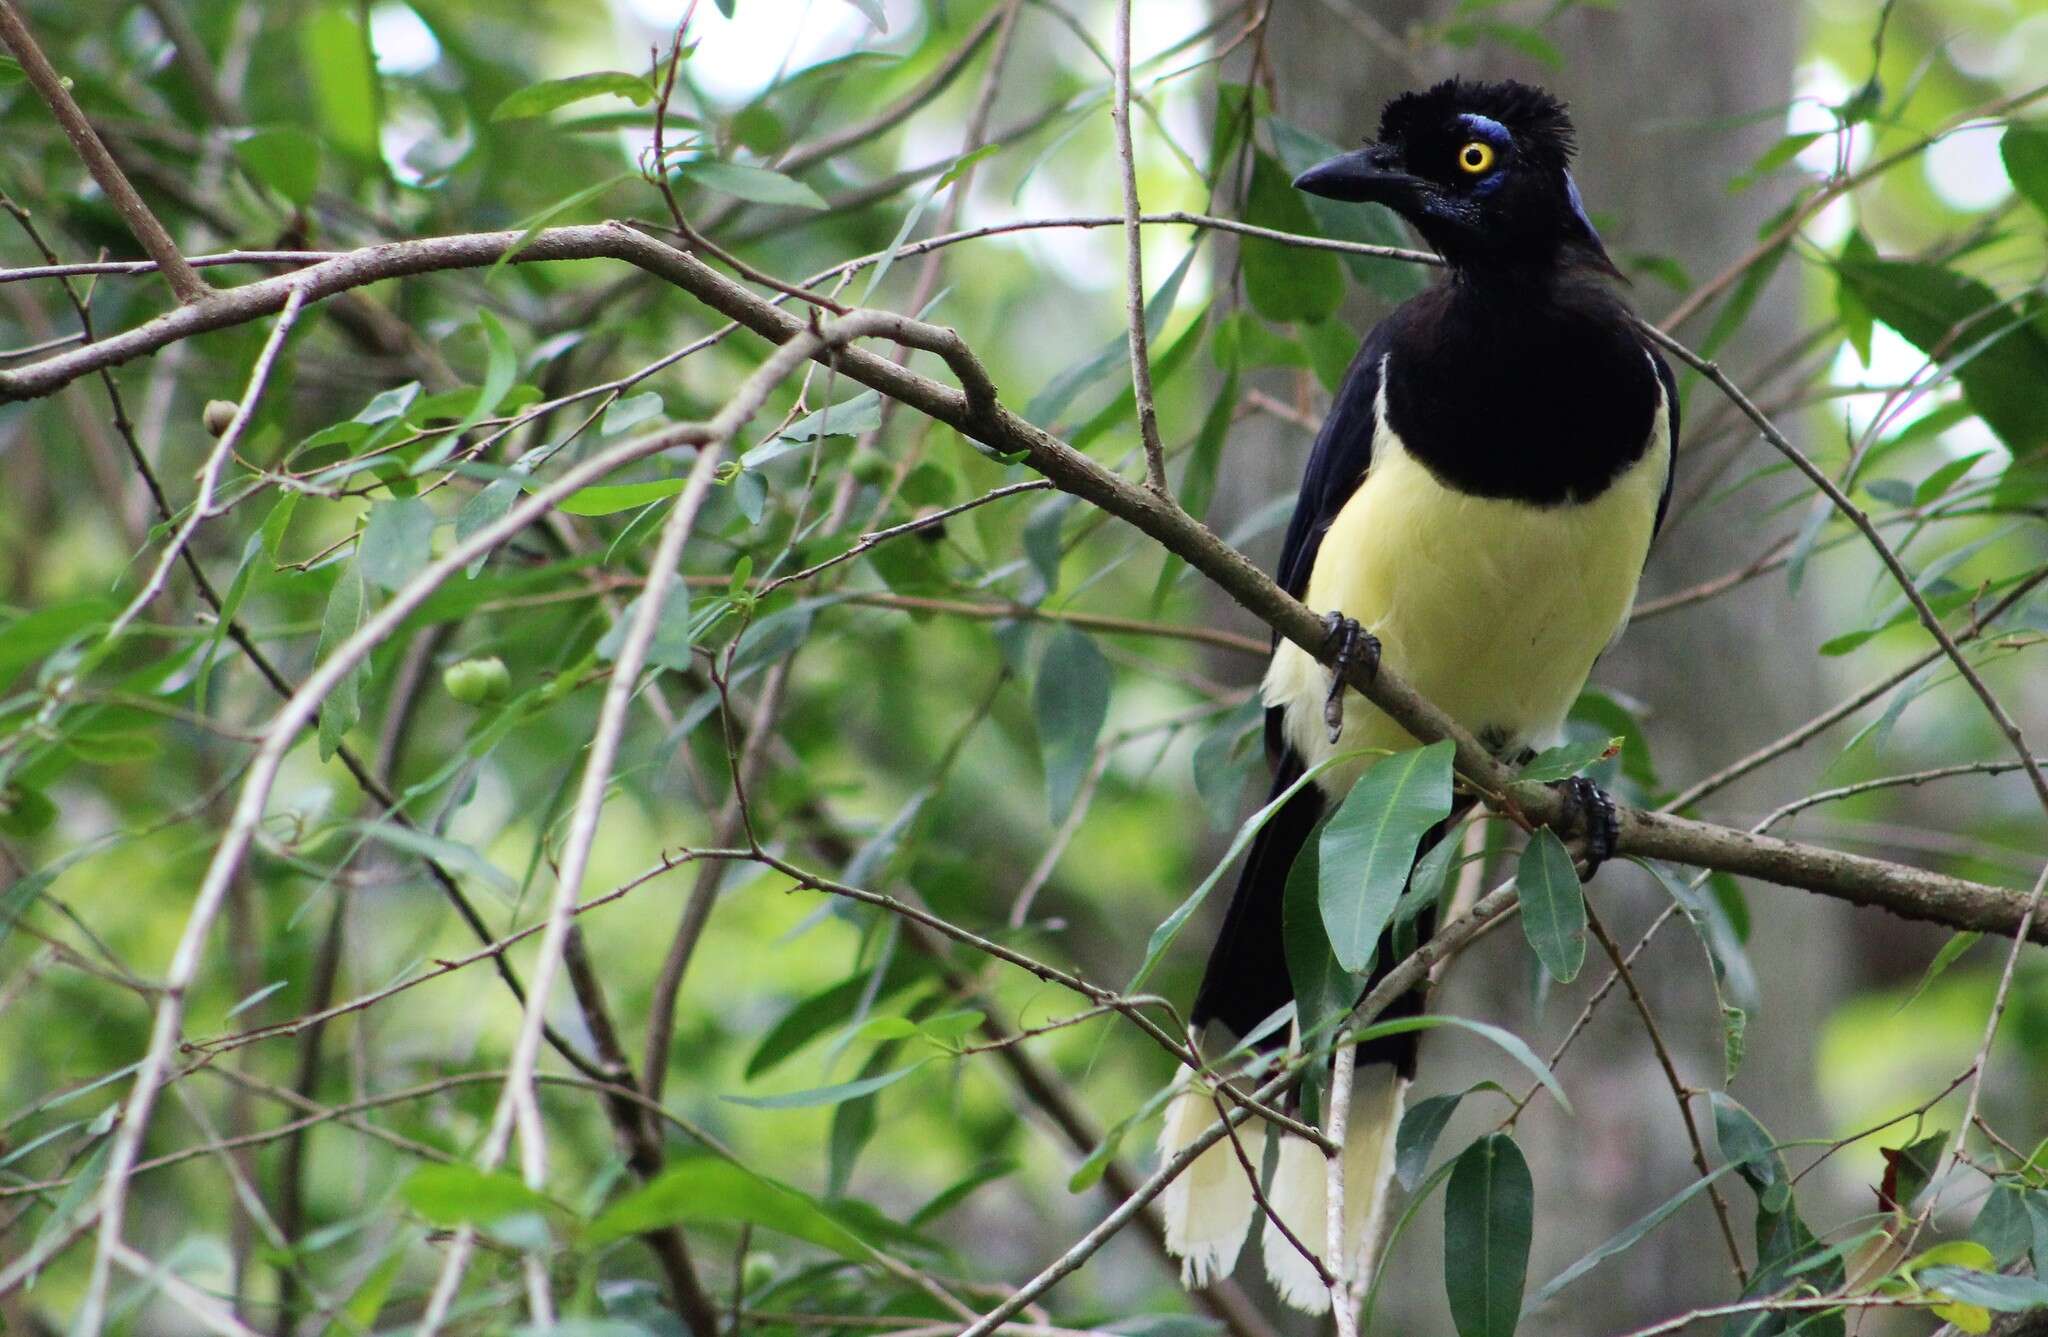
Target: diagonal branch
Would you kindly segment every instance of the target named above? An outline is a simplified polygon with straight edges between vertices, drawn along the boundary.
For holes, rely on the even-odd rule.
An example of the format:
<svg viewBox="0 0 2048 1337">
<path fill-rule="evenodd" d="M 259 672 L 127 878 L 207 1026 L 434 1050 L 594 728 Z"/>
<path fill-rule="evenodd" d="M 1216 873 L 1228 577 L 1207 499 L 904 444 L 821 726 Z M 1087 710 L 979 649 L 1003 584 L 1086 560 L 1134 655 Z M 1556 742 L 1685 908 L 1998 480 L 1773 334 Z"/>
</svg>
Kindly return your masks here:
<svg viewBox="0 0 2048 1337">
<path fill-rule="evenodd" d="M 0 0 L 0 39 L 17 58 L 26 77 L 51 110 L 82 162 L 147 254 L 156 262 L 180 303 L 189 304 L 204 299 L 212 290 L 184 259 L 170 235 L 135 190 L 88 121 L 65 82 L 50 63 L 26 25 L 13 0 Z"/>
</svg>

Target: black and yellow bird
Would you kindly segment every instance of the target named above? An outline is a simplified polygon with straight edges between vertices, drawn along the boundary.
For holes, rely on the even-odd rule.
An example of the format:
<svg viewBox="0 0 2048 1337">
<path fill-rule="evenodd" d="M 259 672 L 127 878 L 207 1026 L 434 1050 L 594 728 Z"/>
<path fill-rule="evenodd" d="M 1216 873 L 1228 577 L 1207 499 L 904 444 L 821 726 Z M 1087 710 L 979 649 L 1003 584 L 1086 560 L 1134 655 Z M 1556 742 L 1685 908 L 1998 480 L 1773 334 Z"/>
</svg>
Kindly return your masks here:
<svg viewBox="0 0 2048 1337">
<path fill-rule="evenodd" d="M 1625 626 L 1643 566 L 1670 497 L 1679 410 L 1671 372 L 1603 279 L 1618 277 L 1569 174 L 1574 132 L 1563 103 L 1526 84 L 1449 81 L 1388 103 L 1375 142 L 1304 171 L 1296 188 L 1340 201 L 1383 204 L 1404 217 L 1445 261 L 1444 279 L 1399 307 L 1366 336 L 1314 444 L 1276 574 L 1286 591 L 1327 616 L 1339 664 L 1382 662 L 1508 760 L 1553 742 L 1597 658 Z M 1417 742 L 1299 646 L 1278 641 L 1263 688 L 1275 797 L 1337 751 L 1365 755 L 1334 764 L 1272 816 L 1253 844 L 1191 1014 L 1197 1028 L 1213 1019 L 1243 1037 L 1292 999 L 1282 933 L 1283 889 L 1298 852 L 1375 754 Z M 1333 1271 L 1356 1276 L 1370 1265 L 1416 1045 L 1413 1033 L 1361 1048 L 1344 1157 L 1348 1238 Z M 1168 1239 L 1194 1285 L 1231 1270 L 1254 1217 L 1255 1199 L 1234 1149 L 1219 1142 L 1167 1191 Z M 1283 1135 L 1267 1202 L 1319 1254 L 1325 1239 L 1325 1160 L 1306 1140 Z M 1314 1269 L 1269 1221 L 1263 1235 L 1267 1272 L 1287 1302 L 1317 1312 L 1329 1302 Z M 1613 849 L 1613 804 L 1584 780 L 1567 783 L 1595 865 Z M 1170 1106 L 1161 1150 L 1171 1154 L 1213 1121 L 1214 1105 L 1190 1088 Z M 1253 1166 L 1263 1163 L 1263 1137 L 1256 1122 L 1245 1127 Z M 1420 1009 L 1413 995 L 1392 1011 Z M 1378 970 L 1394 956 L 1382 942 Z"/>
</svg>

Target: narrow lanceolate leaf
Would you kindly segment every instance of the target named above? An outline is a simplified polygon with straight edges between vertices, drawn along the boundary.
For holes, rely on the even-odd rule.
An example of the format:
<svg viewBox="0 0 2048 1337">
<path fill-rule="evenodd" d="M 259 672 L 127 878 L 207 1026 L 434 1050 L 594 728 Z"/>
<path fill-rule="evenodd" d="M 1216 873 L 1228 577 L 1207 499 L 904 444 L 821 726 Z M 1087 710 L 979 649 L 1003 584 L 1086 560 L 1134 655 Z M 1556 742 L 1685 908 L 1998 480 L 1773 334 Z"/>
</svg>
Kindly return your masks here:
<svg viewBox="0 0 2048 1337">
<path fill-rule="evenodd" d="M 725 1101 L 753 1108 L 775 1110 L 835 1105 L 871 1094 L 895 1083 L 916 1070 L 919 1064 L 830 1086 L 809 1089 L 777 1095 L 757 1097 L 732 1095 L 722 1097 Z"/>
<path fill-rule="evenodd" d="M 543 115 L 560 107 L 597 96 L 610 95 L 627 99 L 637 106 L 644 106 L 652 100 L 655 91 L 645 76 L 616 71 L 598 71 L 533 84 L 514 92 L 498 103 L 488 118 L 495 122 Z"/>
<path fill-rule="evenodd" d="M 1736 1168 L 1734 1164 L 1725 1164 L 1702 1177 L 1694 1180 L 1676 1194 L 1581 1258 L 1551 1280 L 1530 1298 L 1526 1309 L 1535 1310 L 1602 1262 L 1629 1249 L 1719 1179 Z"/>
<path fill-rule="evenodd" d="M 1423 834 L 1449 814 L 1452 746 L 1444 741 L 1383 758 L 1363 775 L 1325 827 L 1319 844 L 1319 902 L 1333 952 L 1345 971 L 1364 971 L 1405 887 Z"/>
<path fill-rule="evenodd" d="M 701 160 L 682 165 L 681 171 L 686 180 L 712 190 L 757 204 L 824 210 L 829 206 L 811 187 L 783 174 L 759 167 L 727 162 Z"/>
<path fill-rule="evenodd" d="M 1092 761 L 1096 739 L 1108 714 L 1111 667 L 1090 638 L 1070 626 L 1062 626 L 1052 635 L 1042 661 L 1033 701 L 1044 764 L 1050 817 L 1055 824 L 1066 818 Z"/>
<path fill-rule="evenodd" d="M 745 1222 L 813 1243 L 852 1260 L 866 1261 L 872 1254 L 864 1243 L 803 1193 L 727 1161 L 706 1157 L 684 1158 L 643 1187 L 620 1199 L 591 1222 L 587 1237 L 593 1246 L 672 1225 L 712 1221 Z"/>
<path fill-rule="evenodd" d="M 1533 1184 L 1523 1155 L 1510 1136 L 1496 1133 L 1477 1140 L 1460 1155 L 1450 1177 L 1445 1204 L 1445 1282 L 1451 1313 L 1459 1337 L 1510 1337 L 1518 1320 L 1532 1234 Z"/>
<path fill-rule="evenodd" d="M 528 1187 L 518 1176 L 505 1172 L 487 1172 L 462 1164 L 428 1165 L 415 1170 L 401 1189 L 401 1195 L 411 1209 L 435 1225 L 487 1225 L 510 1216 L 545 1211 L 551 1206 L 547 1198 Z"/>
<path fill-rule="evenodd" d="M 323 663 L 341 643 L 354 634 L 363 621 L 365 597 L 363 578 L 357 564 L 352 562 L 338 574 L 324 613 L 316 658 Z M 321 706 L 318 724 L 319 751 L 322 762 L 331 758 L 344 737 L 360 718 L 360 686 L 367 667 L 360 665 L 340 680 Z"/>
<path fill-rule="evenodd" d="M 1582 887 L 1570 855 L 1556 834 L 1547 827 L 1536 830 L 1519 860 L 1518 883 L 1525 935 L 1547 972 L 1560 983 L 1570 983 L 1582 967 L 1585 954 L 1586 915 Z"/>
</svg>

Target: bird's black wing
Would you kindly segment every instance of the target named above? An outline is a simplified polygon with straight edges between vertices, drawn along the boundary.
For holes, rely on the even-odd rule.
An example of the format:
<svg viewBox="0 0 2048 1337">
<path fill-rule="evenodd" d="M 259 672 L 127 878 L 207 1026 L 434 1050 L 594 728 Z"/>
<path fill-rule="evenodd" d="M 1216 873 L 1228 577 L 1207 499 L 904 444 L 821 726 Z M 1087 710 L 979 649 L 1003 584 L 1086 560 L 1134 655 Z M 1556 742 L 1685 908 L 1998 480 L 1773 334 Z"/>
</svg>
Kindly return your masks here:
<svg viewBox="0 0 2048 1337">
<path fill-rule="evenodd" d="M 1393 341 L 1391 321 L 1383 321 L 1369 333 L 1348 370 L 1311 451 L 1295 509 L 1287 531 L 1276 576 L 1281 586 L 1298 599 L 1303 596 L 1323 535 L 1363 479 L 1371 462 L 1383 363 Z"/>
<path fill-rule="evenodd" d="M 1376 431 L 1382 366 L 1393 342 L 1391 320 L 1381 322 L 1368 335 L 1351 364 L 1313 445 L 1275 574 L 1277 582 L 1293 597 L 1303 599 L 1324 534 L 1363 480 L 1370 465 Z M 1277 767 L 1284 749 L 1282 712 L 1276 707 L 1265 712 L 1265 741 L 1269 757 Z"/>
<path fill-rule="evenodd" d="M 1656 347 L 1645 344 L 1644 348 L 1653 364 L 1665 396 L 1669 431 L 1670 457 L 1653 528 L 1653 539 L 1662 526 L 1672 498 L 1680 433 L 1680 404 L 1674 375 L 1667 361 Z"/>
</svg>

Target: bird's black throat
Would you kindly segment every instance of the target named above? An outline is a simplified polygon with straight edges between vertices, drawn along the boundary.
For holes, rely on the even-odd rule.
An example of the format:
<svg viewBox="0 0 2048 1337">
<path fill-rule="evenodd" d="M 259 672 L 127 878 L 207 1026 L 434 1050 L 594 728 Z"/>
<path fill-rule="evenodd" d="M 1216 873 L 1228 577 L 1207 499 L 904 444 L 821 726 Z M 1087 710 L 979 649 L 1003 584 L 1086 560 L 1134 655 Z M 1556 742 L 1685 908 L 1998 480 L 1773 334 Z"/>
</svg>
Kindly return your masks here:
<svg viewBox="0 0 2048 1337">
<path fill-rule="evenodd" d="M 1392 315 L 1384 383 L 1388 424 L 1409 451 L 1445 485 L 1476 495 L 1548 505 L 1582 502 L 1597 496 L 1648 449 L 1658 398 L 1658 376 L 1621 302 L 1595 279 L 1566 268 L 1506 266 L 1455 270 L 1446 280 L 1406 303 Z"/>
</svg>

